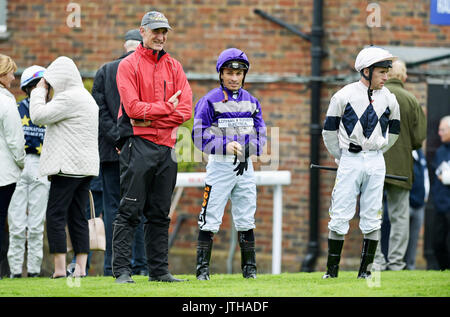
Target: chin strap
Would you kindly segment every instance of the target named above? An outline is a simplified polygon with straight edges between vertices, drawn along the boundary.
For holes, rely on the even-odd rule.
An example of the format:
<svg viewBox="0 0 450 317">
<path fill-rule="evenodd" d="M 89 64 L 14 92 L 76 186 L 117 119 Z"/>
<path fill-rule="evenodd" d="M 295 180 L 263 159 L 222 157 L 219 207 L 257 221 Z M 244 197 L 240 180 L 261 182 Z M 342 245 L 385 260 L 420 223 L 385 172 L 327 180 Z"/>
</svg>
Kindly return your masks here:
<svg viewBox="0 0 450 317">
<path fill-rule="evenodd" d="M 224 100 L 223 98 L 222 103 L 224 103 L 228 102 L 229 98 L 228 97 L 227 91 L 226 93 L 225 89 L 222 89 L 224 96 Z"/>
<path fill-rule="evenodd" d="M 372 97 L 373 90 L 371 88 L 370 90 L 372 78 L 373 72 L 374 67 L 369 67 L 369 76 L 367 76 L 365 75 L 363 70 L 361 70 L 361 75 L 369 82 L 369 86 L 367 92 L 368 97 L 370 105 L 371 103 L 372 105 L 372 101 L 373 101 L 371 97 Z"/>
</svg>

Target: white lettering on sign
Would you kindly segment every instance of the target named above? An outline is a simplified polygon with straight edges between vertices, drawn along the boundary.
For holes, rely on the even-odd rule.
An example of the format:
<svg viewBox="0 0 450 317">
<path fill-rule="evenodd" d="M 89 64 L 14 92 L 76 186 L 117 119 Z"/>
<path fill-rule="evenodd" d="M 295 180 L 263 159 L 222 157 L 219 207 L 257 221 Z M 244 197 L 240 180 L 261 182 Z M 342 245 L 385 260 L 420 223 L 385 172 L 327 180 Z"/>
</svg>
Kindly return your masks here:
<svg viewBox="0 0 450 317">
<path fill-rule="evenodd" d="M 219 128 L 223 128 L 240 127 L 253 127 L 254 125 L 253 118 L 220 118 L 222 119 L 218 119 L 218 124 Z"/>
<path fill-rule="evenodd" d="M 442 14 L 450 14 L 450 0 L 437 0 L 437 13 Z"/>
</svg>

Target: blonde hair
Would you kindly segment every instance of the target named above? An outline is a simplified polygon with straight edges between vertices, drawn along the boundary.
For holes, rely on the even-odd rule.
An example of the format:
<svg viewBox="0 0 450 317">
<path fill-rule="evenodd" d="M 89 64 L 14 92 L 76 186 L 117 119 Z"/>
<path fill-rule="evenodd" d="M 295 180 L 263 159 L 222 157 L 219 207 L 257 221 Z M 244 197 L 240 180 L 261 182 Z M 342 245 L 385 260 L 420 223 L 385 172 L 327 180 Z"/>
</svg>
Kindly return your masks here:
<svg viewBox="0 0 450 317">
<path fill-rule="evenodd" d="M 405 81 L 407 76 L 406 64 L 402 61 L 401 60 L 397 60 L 392 63 L 392 67 L 389 71 L 388 73 L 388 77 L 389 79 L 394 78 L 398 79 L 402 81 Z"/>
<path fill-rule="evenodd" d="M 0 54 L 0 77 L 3 76 L 12 71 L 15 72 L 17 71 L 17 66 L 15 62 L 14 62 L 12 58 L 6 55 Z"/>
</svg>

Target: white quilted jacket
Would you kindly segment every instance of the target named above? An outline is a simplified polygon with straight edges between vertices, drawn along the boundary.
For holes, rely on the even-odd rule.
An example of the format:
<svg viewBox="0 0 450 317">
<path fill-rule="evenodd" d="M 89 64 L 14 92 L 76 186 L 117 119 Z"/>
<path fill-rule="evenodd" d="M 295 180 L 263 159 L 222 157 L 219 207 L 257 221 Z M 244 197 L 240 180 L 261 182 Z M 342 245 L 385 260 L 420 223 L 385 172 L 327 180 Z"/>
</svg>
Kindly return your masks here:
<svg viewBox="0 0 450 317">
<path fill-rule="evenodd" d="M 21 170 L 24 166 L 25 152 L 24 148 L 25 142 L 21 121 L 16 102 L 14 97 L 7 89 L 0 85 L 0 186 L 5 186 L 17 182 L 21 173 Z"/>
<path fill-rule="evenodd" d="M 99 172 L 98 131 L 98 106 L 89 92 L 84 88 L 80 74 L 74 62 L 69 57 L 61 56 L 51 63 L 44 74 L 45 80 L 53 87 L 54 93 L 52 100 L 46 104 L 46 90 L 42 88 L 37 88 L 32 91 L 30 101 L 30 112 L 31 120 L 36 124 L 47 125 L 40 161 L 40 174 L 45 175 L 54 175 L 60 173 L 73 175 L 96 176 Z"/>
</svg>

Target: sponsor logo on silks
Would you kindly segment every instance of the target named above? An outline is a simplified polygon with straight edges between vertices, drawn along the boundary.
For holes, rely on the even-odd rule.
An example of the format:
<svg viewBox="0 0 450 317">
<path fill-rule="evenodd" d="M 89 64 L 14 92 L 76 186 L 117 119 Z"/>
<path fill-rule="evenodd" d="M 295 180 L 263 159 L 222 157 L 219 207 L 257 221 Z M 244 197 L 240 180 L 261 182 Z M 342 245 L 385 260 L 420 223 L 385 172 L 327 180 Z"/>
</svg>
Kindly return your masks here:
<svg viewBox="0 0 450 317">
<path fill-rule="evenodd" d="M 202 206 L 202 210 L 199 216 L 199 218 L 198 220 L 200 224 L 200 230 L 206 223 L 206 211 L 210 195 L 212 186 L 210 185 L 205 184 L 203 198 Z"/>
<path fill-rule="evenodd" d="M 242 127 L 253 127 L 254 123 L 253 118 L 221 118 L 219 119 L 218 120 L 218 124 L 219 128 L 223 128 Z"/>
</svg>

